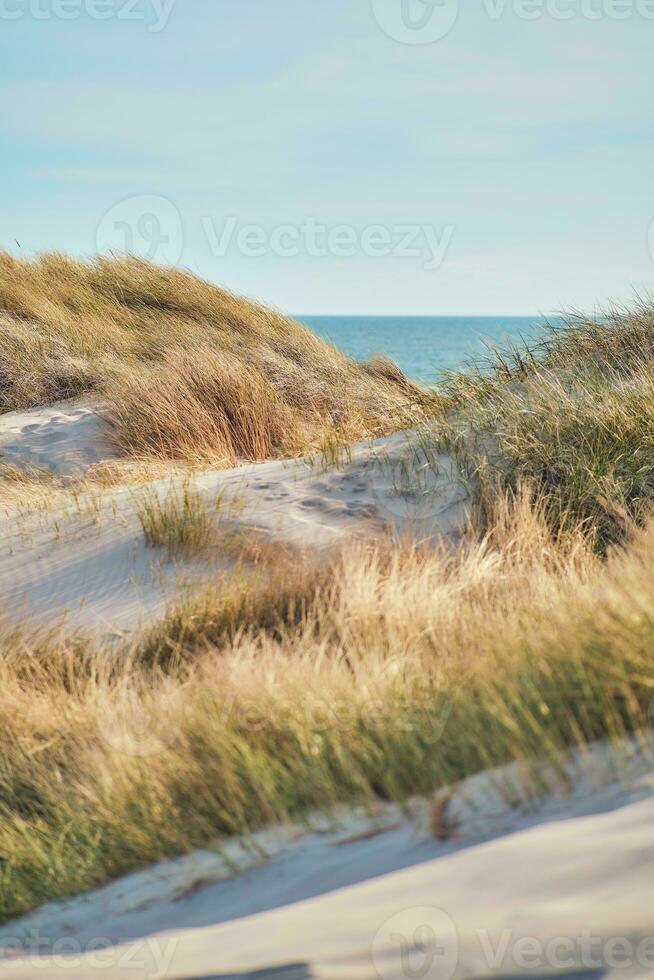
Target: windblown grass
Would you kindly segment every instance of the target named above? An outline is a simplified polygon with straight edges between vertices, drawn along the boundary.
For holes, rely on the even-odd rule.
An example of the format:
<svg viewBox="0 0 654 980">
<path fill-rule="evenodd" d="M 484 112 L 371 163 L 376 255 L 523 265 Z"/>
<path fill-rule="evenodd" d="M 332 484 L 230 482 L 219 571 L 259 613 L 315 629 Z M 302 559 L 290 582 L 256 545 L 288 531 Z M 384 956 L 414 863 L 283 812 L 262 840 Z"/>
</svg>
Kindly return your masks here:
<svg viewBox="0 0 654 980">
<path fill-rule="evenodd" d="M 5 509 L 11 511 L 28 506 L 46 506 L 50 501 L 61 499 L 62 492 L 53 474 L 43 470 L 23 468 L 19 468 L 10 463 L 0 460 L 0 515 Z"/>
<path fill-rule="evenodd" d="M 474 772 L 515 760 L 535 764 L 568 748 L 641 730 L 653 719 L 654 580 L 652 576 L 654 467 L 654 312 L 648 307 L 597 322 L 578 320 L 534 349 L 495 359 L 492 369 L 451 377 L 445 395 L 428 402 L 385 361 L 358 367 L 300 327 L 186 276 L 133 262 L 74 263 L 56 256 L 25 265 L 4 257 L 0 266 L 0 305 L 8 312 L 0 327 L 0 405 L 15 407 L 95 387 L 109 400 L 124 446 L 155 458 L 252 457 L 312 444 L 327 465 L 340 459 L 344 439 L 381 432 L 439 405 L 448 411 L 433 422 L 437 443 L 451 447 L 477 487 L 480 519 L 456 552 L 381 542 L 353 544 L 321 565 L 281 551 L 251 569 L 245 565 L 171 612 L 166 621 L 121 656 L 57 637 L 29 641 L 8 633 L 0 643 L 0 916 L 13 917 L 48 899 L 78 892 L 168 855 L 341 801 L 393 799 L 432 792 Z M 168 542 L 168 527 L 186 528 L 183 505 L 179 515 L 152 515 L 152 539 Z"/>
<path fill-rule="evenodd" d="M 189 273 L 157 267 L 136 259 L 98 259 L 92 262 L 75 261 L 57 253 L 26 262 L 0 252 L 0 412 L 29 407 L 95 391 L 106 401 L 118 444 L 130 455 L 169 459 L 254 460 L 280 454 L 291 455 L 316 447 L 335 429 L 349 440 L 383 434 L 423 418 L 434 398 L 406 379 L 400 370 L 387 362 L 359 365 L 301 325 L 200 280 Z"/>
<path fill-rule="evenodd" d="M 197 552 L 208 546 L 211 535 L 211 518 L 205 500 L 191 485 L 190 480 L 186 480 L 178 488 L 173 481 L 166 490 L 161 491 L 156 487 L 148 487 L 134 495 L 136 513 L 140 521 L 147 544 L 156 547 L 165 547 L 171 555 L 181 550 Z"/>
<path fill-rule="evenodd" d="M 633 312 L 613 311 L 596 320 L 575 316 L 531 347 L 495 355 L 485 368 L 450 376 L 446 389 L 447 408 L 436 424 L 437 440 L 454 452 L 476 486 L 482 509 L 491 515 L 498 491 L 515 488 L 526 479 L 535 487 L 544 503 L 546 517 L 554 529 L 581 526 L 599 551 L 622 539 L 632 519 L 641 522 L 649 512 L 654 495 L 654 305 L 643 304 Z"/>
<path fill-rule="evenodd" d="M 413 793 L 427 794 L 475 771 L 513 760 L 543 759 L 567 747 L 644 728 L 653 691 L 654 587 L 651 571 L 654 525 L 636 532 L 628 550 L 598 558 L 580 530 L 552 534 L 539 506 L 524 494 L 497 506 L 492 533 L 481 542 L 472 540 L 457 554 L 361 543 L 348 547 L 329 568 L 279 559 L 260 572 L 225 581 L 179 609 L 153 636 L 121 659 L 68 642 L 30 645 L 6 636 L 0 661 L 0 855 L 0 918 L 15 916 L 50 898 L 76 893 L 167 855 L 179 854 L 213 839 L 347 800 L 404 799 Z"/>
</svg>

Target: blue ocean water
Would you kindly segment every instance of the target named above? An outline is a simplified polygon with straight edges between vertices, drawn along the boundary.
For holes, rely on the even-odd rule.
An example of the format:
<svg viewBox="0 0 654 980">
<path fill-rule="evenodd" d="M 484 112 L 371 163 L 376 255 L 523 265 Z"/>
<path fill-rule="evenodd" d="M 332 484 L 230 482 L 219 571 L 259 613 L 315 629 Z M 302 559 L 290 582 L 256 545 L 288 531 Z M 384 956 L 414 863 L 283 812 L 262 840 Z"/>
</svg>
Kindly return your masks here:
<svg viewBox="0 0 654 980">
<path fill-rule="evenodd" d="M 463 368 L 473 358 L 483 357 L 488 351 L 487 344 L 501 347 L 525 339 L 535 339 L 545 332 L 547 320 L 541 317 L 409 317 L 321 316 L 305 315 L 298 318 L 317 333 L 331 341 L 349 355 L 360 361 L 382 353 L 392 358 L 408 376 L 423 384 L 435 384 L 443 370 Z"/>
</svg>

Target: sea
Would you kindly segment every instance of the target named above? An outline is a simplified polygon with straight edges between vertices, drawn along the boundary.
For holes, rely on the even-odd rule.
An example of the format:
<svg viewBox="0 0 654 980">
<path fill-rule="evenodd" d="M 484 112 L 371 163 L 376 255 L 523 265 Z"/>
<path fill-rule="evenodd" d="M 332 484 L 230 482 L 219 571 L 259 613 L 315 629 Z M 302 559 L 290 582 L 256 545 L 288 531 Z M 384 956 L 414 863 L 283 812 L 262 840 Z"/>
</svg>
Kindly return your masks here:
<svg viewBox="0 0 654 980">
<path fill-rule="evenodd" d="M 556 318 L 548 319 L 541 316 L 456 316 L 346 316 L 300 315 L 299 319 L 321 336 L 328 339 L 356 360 L 365 360 L 375 355 L 385 354 L 397 363 L 406 375 L 425 385 L 437 384 L 444 372 L 464 368 L 472 362 L 488 358 L 490 347 L 500 348 L 535 340 L 546 332 L 548 323 L 557 323 Z"/>
</svg>

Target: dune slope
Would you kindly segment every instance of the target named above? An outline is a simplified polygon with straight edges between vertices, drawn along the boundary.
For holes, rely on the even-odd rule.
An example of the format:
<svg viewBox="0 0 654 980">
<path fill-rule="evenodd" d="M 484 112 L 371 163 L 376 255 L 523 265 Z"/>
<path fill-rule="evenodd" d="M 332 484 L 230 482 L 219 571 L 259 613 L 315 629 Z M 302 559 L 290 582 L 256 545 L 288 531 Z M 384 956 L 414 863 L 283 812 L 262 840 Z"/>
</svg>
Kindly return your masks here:
<svg viewBox="0 0 654 980">
<path fill-rule="evenodd" d="M 570 773 L 574 786 L 564 794 L 509 807 L 498 792 L 516 779 L 512 770 L 473 778 L 455 789 L 456 829 L 449 840 L 429 839 L 426 805 L 416 806 L 412 818 L 389 806 L 373 817 L 345 813 L 318 834 L 297 828 L 256 836 L 258 850 L 232 846 L 223 856 L 207 851 L 152 868 L 81 898 L 50 906 L 0 930 L 0 957 L 4 946 L 8 973 L 24 980 L 43 970 L 53 977 L 120 977 L 128 967 L 134 977 L 299 980 L 406 980 L 407 976 L 460 980 L 485 977 L 596 978 L 647 976 L 654 965 L 650 907 L 654 853 L 650 844 L 654 786 L 646 757 L 620 751 L 606 754 L 599 745 Z M 69 956 L 59 955 L 57 940 L 66 931 Z M 620 780 L 606 779 L 613 766 L 620 770 Z M 91 952 L 102 936 L 102 953 Z"/>
<path fill-rule="evenodd" d="M 28 262 L 0 253 L 0 413 L 48 404 L 95 390 L 107 402 L 117 444 L 127 453 L 168 458 L 261 459 L 280 454 L 293 455 L 329 440 L 351 440 L 387 433 L 421 419 L 434 398 L 407 380 L 395 366 L 382 360 L 357 364 L 302 325 L 179 270 L 161 268 L 133 258 L 76 261 L 56 253 Z"/>
</svg>

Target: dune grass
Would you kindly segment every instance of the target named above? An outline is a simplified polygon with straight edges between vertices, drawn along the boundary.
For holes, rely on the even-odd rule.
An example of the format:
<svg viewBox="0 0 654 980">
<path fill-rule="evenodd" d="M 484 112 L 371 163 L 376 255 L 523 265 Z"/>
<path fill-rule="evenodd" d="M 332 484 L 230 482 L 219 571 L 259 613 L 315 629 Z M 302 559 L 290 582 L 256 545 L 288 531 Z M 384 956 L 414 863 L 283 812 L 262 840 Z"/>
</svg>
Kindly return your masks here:
<svg viewBox="0 0 654 980">
<path fill-rule="evenodd" d="M 412 794 L 427 794 L 488 766 L 553 756 L 562 748 L 643 729 L 648 723 L 653 692 L 654 588 L 651 572 L 654 525 L 636 532 L 628 550 L 615 550 L 606 561 L 591 551 L 581 531 L 552 536 L 538 504 L 525 494 L 498 507 L 491 536 L 469 543 L 457 554 L 375 543 L 351 545 L 327 567 L 278 558 L 264 572 L 242 570 L 179 608 L 156 632 L 120 658 L 55 638 L 34 646 L 5 636 L 0 664 L 0 855 L 0 919 L 17 915 L 46 900 L 84 890 L 164 856 L 182 853 L 224 834 L 237 834 L 344 800 L 402 800 Z"/>
<path fill-rule="evenodd" d="M 257 554 L 264 554 L 265 546 L 258 539 L 255 530 L 239 532 L 233 521 L 242 509 L 240 497 L 220 491 L 209 494 L 200 490 L 189 474 L 181 481 L 170 480 L 166 485 L 159 482 L 143 484 L 132 492 L 134 507 L 148 545 L 155 548 L 165 548 L 171 558 L 181 553 L 186 557 L 199 557 L 220 546 L 221 553 L 257 564 Z M 283 546 L 278 546 L 277 553 L 284 552 Z"/>
<path fill-rule="evenodd" d="M 600 322 L 577 320 L 530 351 L 497 358 L 490 369 L 452 376 L 438 401 L 447 411 L 433 420 L 434 445 L 451 447 L 469 474 L 478 499 L 469 530 L 457 551 L 380 540 L 354 543 L 322 563 L 277 549 L 259 564 L 248 562 L 170 612 L 165 622 L 117 656 L 73 640 L 3 635 L 0 651 L 0 920 L 15 916 L 49 899 L 79 892 L 160 858 L 340 801 L 400 800 L 433 792 L 479 770 L 513 761 L 528 765 L 599 738 L 617 738 L 649 727 L 652 719 L 654 624 L 652 473 L 654 450 L 652 311 L 647 307 Z M 172 296 L 169 277 L 147 267 L 141 293 L 122 265 L 81 267 L 92 283 L 75 298 L 112 304 L 128 317 L 129 330 L 115 316 L 110 369 L 92 384 L 108 393 L 106 378 L 117 379 L 116 362 L 155 373 L 177 369 L 183 354 L 158 351 L 161 316 L 174 331 L 218 329 L 200 309 L 207 287 L 188 277 Z M 314 443 L 326 464 L 341 457 L 342 436 L 366 419 L 359 391 L 344 415 L 330 402 L 330 424 Z M 384 362 L 360 370 L 333 353 L 334 376 L 382 378 L 393 404 L 404 384 Z M 63 316 L 62 338 L 71 333 L 64 302 L 56 296 L 39 310 L 11 309 L 13 325 Z M 167 383 L 150 391 L 153 414 L 168 419 L 151 446 L 161 455 L 182 403 L 156 410 Z M 84 371 L 97 367 L 109 348 L 109 324 L 97 311 L 100 349 L 84 360 Z M 265 390 L 292 413 L 308 403 L 280 382 Z M 324 397 L 350 397 L 338 381 Z M 270 336 L 272 323 L 262 311 L 261 333 Z M 237 430 L 256 442 L 256 424 Z M 374 387 L 373 404 L 387 404 Z M 196 368 L 181 385 L 187 394 Z M 254 361 L 265 356 L 255 343 Z"/>
<path fill-rule="evenodd" d="M 190 552 L 198 552 L 209 546 L 211 537 L 212 523 L 207 503 L 187 479 L 179 487 L 173 482 L 164 490 L 160 490 L 156 487 L 148 487 L 134 494 L 135 507 L 147 544 L 154 547 L 165 547 L 172 556 L 179 551 Z"/>
<path fill-rule="evenodd" d="M 117 443 L 131 456 L 159 459 L 223 461 L 232 464 L 239 459 L 257 460 L 276 455 L 292 455 L 315 448 L 335 430 L 349 440 L 382 434 L 408 425 L 425 415 L 434 398 L 407 380 L 399 369 L 383 360 L 359 365 L 300 324 L 203 281 L 186 272 L 161 268 L 133 258 L 99 259 L 83 263 L 55 253 L 28 262 L 0 252 L 0 411 L 31 407 L 94 391 L 106 405 Z"/>
<path fill-rule="evenodd" d="M 622 539 L 632 519 L 642 523 L 651 508 L 654 492 L 654 305 L 645 302 L 633 311 L 610 311 L 594 320 L 575 315 L 532 346 L 494 355 L 487 366 L 450 376 L 444 390 L 447 400 L 434 428 L 439 445 L 452 451 L 471 478 L 481 506 L 491 514 L 498 491 L 513 489 L 527 479 L 543 500 L 546 517 L 554 529 L 581 526 L 596 548 L 603 550 Z"/>
</svg>

